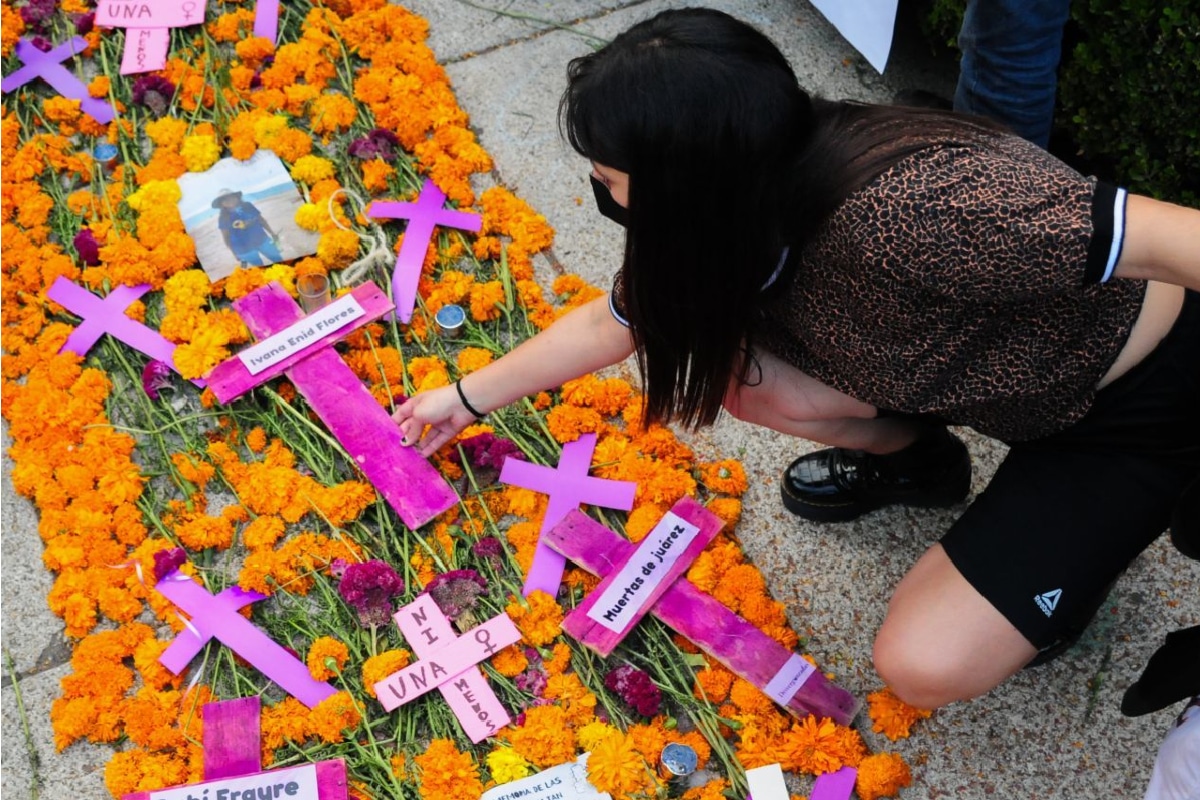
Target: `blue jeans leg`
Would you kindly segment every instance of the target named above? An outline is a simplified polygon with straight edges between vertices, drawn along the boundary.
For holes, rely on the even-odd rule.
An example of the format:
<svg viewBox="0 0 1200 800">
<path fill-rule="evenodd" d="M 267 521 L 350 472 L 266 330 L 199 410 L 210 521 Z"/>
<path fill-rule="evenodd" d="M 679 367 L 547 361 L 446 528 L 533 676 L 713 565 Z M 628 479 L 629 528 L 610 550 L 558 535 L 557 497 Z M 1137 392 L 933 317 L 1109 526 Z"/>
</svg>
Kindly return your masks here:
<svg viewBox="0 0 1200 800">
<path fill-rule="evenodd" d="M 969 0 L 959 37 L 962 54 L 959 80 L 954 101 L 954 109 L 988 117 L 1043 148 L 1048 144 L 1054 113 L 1058 66 L 1061 55 L 1063 29 L 1069 17 L 1070 0 Z"/>
</svg>

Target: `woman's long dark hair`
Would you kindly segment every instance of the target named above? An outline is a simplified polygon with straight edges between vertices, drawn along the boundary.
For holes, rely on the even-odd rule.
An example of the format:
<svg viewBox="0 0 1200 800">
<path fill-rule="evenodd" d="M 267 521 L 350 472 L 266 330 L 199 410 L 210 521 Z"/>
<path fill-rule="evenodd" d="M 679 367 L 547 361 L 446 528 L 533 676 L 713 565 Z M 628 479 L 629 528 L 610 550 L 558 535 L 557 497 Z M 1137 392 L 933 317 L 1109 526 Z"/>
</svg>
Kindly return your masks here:
<svg viewBox="0 0 1200 800">
<path fill-rule="evenodd" d="M 618 300 L 629 320 L 646 397 L 644 412 L 649 421 L 678 420 L 693 427 L 714 422 L 732 377 L 745 381 L 763 287 L 777 269 L 784 246 L 801 250 L 823 221 L 848 195 L 897 161 L 934 141 L 976 140 L 992 129 L 952 115 L 916 110 L 813 100 L 800 88 L 788 61 L 769 39 L 747 24 L 712 9 L 667 10 L 623 33 L 603 49 L 570 62 L 568 87 L 559 105 L 560 126 L 571 145 L 586 158 L 630 174 L 629 216 Z"/>
</svg>

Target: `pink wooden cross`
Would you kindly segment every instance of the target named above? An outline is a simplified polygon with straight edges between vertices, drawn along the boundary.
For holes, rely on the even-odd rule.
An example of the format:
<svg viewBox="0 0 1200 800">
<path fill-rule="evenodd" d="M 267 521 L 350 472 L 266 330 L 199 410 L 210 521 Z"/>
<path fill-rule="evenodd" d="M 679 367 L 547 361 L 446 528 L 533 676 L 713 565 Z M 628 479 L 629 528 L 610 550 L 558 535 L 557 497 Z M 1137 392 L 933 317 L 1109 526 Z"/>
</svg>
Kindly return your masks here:
<svg viewBox="0 0 1200 800">
<path fill-rule="evenodd" d="M 472 741 L 478 743 L 509 723 L 510 717 L 484 678 L 478 663 L 497 651 L 520 640 L 520 633 L 507 615 L 499 615 L 458 636 L 441 610 L 427 593 L 397 611 L 394 617 L 406 640 L 420 660 L 374 684 L 374 693 L 386 710 L 390 711 L 436 688 L 441 692 Z"/>
<path fill-rule="evenodd" d="M 266 38 L 275 44 L 278 33 L 279 0 L 257 0 L 255 11 L 255 15 L 253 31 L 255 37 Z"/>
<path fill-rule="evenodd" d="M 550 495 L 531 567 L 523 588 L 523 594 L 527 596 L 537 589 L 556 597 L 565 566 L 565 559 L 544 544 L 545 534 L 570 511 L 578 508 L 581 503 L 616 509 L 627 510 L 632 509 L 637 483 L 589 477 L 588 473 L 597 438 L 595 433 L 581 435 L 578 440 L 564 445 L 557 469 L 510 457 L 505 459 L 499 480 L 504 483 L 520 486 Z"/>
<path fill-rule="evenodd" d="M 698 646 L 733 672 L 758 687 L 793 714 L 802 717 L 812 714 L 846 725 L 854 718 L 860 704 L 852 695 L 829 681 L 800 656 L 789 651 L 773 639 L 683 578 L 679 578 L 669 585 L 653 605 L 650 613 Z M 590 572 L 603 577 L 627 562 L 636 548 L 632 543 L 575 509 L 542 538 L 549 546 L 578 563 Z M 696 501 L 684 497 L 673 509 L 679 516 L 694 519 L 695 512 L 687 507 Z"/>
<path fill-rule="evenodd" d="M 259 593 L 231 587 L 215 597 L 189 577 L 175 570 L 156 583 L 156 590 L 189 615 L 187 626 L 158 658 L 161 664 L 174 674 L 179 674 L 206 643 L 214 638 L 229 647 L 263 674 L 310 708 L 336 693 L 331 684 L 314 680 L 306 665 L 238 613 L 237 609 L 267 597 Z"/>
<path fill-rule="evenodd" d="M 176 796 L 181 800 L 203 798 L 210 800 L 222 796 L 230 797 L 229 788 L 243 791 L 252 784 L 272 785 L 273 779 L 296 771 L 292 769 L 261 771 L 261 754 L 260 697 L 254 696 L 204 704 L 202 712 L 203 727 L 202 738 L 204 757 L 203 782 L 182 788 L 139 792 L 124 795 L 122 800 L 150 800 L 161 797 L 165 800 Z M 319 800 L 346 800 L 348 793 L 347 771 L 343 759 L 316 762 L 305 766 L 314 772 Z M 288 797 L 286 789 L 280 793 L 270 792 L 272 796 Z M 244 779 L 231 784 L 233 778 Z"/>
<path fill-rule="evenodd" d="M 176 345 L 151 328 L 126 316 L 124 311 L 151 288 L 149 284 L 134 286 L 116 286 L 106 297 L 102 298 L 60 275 L 47 291 L 47 297 L 83 319 L 81 323 L 69 337 L 60 350 L 85 355 L 103 334 L 107 333 L 133 349 L 164 363 L 177 372 L 173 359 Z M 205 387 L 205 381 L 197 379 L 192 382 L 198 386 Z"/>
<path fill-rule="evenodd" d="M 101 0 L 96 7 L 95 24 L 101 27 L 126 29 L 126 39 L 120 74 L 125 75 L 161 69 L 165 66 L 171 28 L 203 24 L 205 15 L 205 0 Z"/>
<path fill-rule="evenodd" d="M 288 356 L 252 375 L 245 359 L 236 357 L 216 366 L 208 380 L 219 402 L 226 403 L 275 376 L 286 374 L 369 480 L 409 528 L 414 530 L 459 501 L 455 491 L 432 465 L 411 448 L 403 445 L 400 429 L 330 345 L 352 331 L 388 313 L 393 307 L 381 289 L 369 282 L 354 288 L 349 294 L 362 312 L 346 325 L 323 332 L 300 324 L 295 338 L 303 338 L 303 345 L 292 348 Z M 234 306 L 256 338 L 262 340 L 335 307 L 334 303 L 307 317 L 280 285 L 274 282 L 234 302 Z"/>
<path fill-rule="evenodd" d="M 40 51 L 29 39 L 22 38 L 16 43 L 15 54 L 25 65 L 0 80 L 0 91 L 7 93 L 33 80 L 40 77 L 64 97 L 79 100 L 81 109 L 103 125 L 115 119 L 115 111 L 109 103 L 89 96 L 86 85 L 61 64 L 66 59 L 85 50 L 88 41 L 79 35 L 47 52 Z"/>
<path fill-rule="evenodd" d="M 447 197 L 432 180 L 426 178 L 416 203 L 388 201 L 374 201 L 367 210 L 367 216 L 392 219 L 403 218 L 408 219 L 403 242 L 395 264 L 392 280 L 392 292 L 398 316 L 404 324 L 410 321 L 414 309 L 421 270 L 427 249 L 436 225 L 451 227 L 478 232 L 482 225 L 482 217 L 477 214 L 442 208 Z"/>
</svg>

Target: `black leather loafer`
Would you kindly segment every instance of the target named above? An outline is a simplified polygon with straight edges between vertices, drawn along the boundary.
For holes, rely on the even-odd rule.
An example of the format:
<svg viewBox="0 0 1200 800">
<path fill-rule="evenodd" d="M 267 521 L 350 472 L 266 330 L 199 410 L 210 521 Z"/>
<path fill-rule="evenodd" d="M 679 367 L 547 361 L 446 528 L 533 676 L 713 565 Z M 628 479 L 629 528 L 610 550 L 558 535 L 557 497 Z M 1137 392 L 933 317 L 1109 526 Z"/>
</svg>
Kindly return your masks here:
<svg viewBox="0 0 1200 800">
<path fill-rule="evenodd" d="M 921 507 L 948 507 L 961 502 L 970 492 L 971 472 L 970 456 L 963 442 L 944 428 L 940 429 L 895 454 L 874 455 L 862 451 L 834 448 L 817 451 L 798 458 L 785 470 L 781 484 L 783 505 L 791 512 L 805 519 L 824 522 L 847 521 L 882 507 L 899 504 Z"/>
</svg>

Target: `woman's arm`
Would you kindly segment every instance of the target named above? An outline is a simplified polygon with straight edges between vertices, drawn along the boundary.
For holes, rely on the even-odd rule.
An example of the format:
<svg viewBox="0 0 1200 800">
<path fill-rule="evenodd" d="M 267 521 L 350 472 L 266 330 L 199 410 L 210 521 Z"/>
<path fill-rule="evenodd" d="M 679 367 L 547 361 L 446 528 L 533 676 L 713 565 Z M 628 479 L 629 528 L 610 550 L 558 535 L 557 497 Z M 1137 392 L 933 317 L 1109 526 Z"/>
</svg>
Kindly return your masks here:
<svg viewBox="0 0 1200 800">
<path fill-rule="evenodd" d="M 1116 277 L 1164 282 L 1200 291 L 1200 211 L 1138 195 L 1129 195 L 1126 208 L 1125 235 L 1121 253 L 1113 273 Z"/>
<path fill-rule="evenodd" d="M 482 413 L 487 413 L 521 398 L 624 360 L 634 351 L 628 329 L 612 317 L 606 294 L 573 311 L 495 362 L 471 374 L 460 383 L 463 392 L 473 407 Z M 393 418 L 399 423 L 407 443 L 418 444 L 423 455 L 430 455 L 476 419 L 463 405 L 453 385 L 422 393 L 410 398 L 395 411 Z"/>
</svg>

